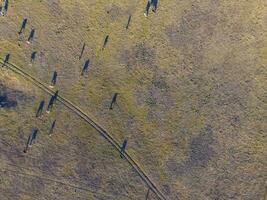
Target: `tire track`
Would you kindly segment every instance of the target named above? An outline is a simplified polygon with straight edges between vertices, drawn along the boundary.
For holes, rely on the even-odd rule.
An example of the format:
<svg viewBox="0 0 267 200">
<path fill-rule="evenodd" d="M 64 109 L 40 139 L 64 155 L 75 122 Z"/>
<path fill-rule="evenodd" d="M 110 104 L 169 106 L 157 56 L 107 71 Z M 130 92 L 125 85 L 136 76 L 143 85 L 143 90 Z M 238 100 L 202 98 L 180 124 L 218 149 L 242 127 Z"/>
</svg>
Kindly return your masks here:
<svg viewBox="0 0 267 200">
<path fill-rule="evenodd" d="M 87 123 L 89 124 L 103 136 L 119 153 L 120 151 L 120 144 L 112 137 L 110 133 L 103 128 L 96 122 L 90 117 L 80 108 L 72 103 L 72 102 L 65 98 L 60 95 L 59 94 L 57 100 L 60 102 L 76 114 Z M 167 199 L 149 178 L 146 174 L 139 166 L 131 157 L 127 152 L 125 152 L 124 157 L 129 164 L 130 164 L 147 186 L 152 191 L 155 193 L 159 200 L 167 200 Z M 46 85 L 28 73 L 26 72 L 21 68 L 9 62 L 6 63 L 5 64 L 1 58 L 0 64 L 10 69 L 14 72 L 22 76 L 39 88 L 52 96 L 55 92 Z"/>
</svg>

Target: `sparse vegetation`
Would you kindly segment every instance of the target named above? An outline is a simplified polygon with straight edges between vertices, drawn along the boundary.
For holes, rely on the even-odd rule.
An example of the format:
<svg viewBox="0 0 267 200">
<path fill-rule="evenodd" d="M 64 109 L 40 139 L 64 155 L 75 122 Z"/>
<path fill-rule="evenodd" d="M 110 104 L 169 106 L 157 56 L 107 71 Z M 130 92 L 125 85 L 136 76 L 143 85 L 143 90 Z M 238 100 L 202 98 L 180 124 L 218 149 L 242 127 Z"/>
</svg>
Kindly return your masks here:
<svg viewBox="0 0 267 200">
<path fill-rule="evenodd" d="M 60 94 L 73 102 L 111 133 L 114 138 L 122 144 L 125 138 L 128 138 L 127 151 L 168 199 L 173 200 L 255 199 L 264 200 L 266 196 L 266 94 L 267 39 L 266 35 L 267 3 L 259 0 L 236 1 L 192 0 L 160 0 L 156 14 L 151 11 L 146 19 L 143 14 L 147 2 L 119 0 L 110 2 L 105 0 L 49 0 L 45 1 L 27 0 L 9 0 L 8 12 L 0 18 L 0 57 L 4 60 L 7 54 L 10 54 L 9 62 L 16 64 L 32 75 L 48 85 L 51 83 L 51 75 L 57 71 L 57 81 L 54 89 L 59 90 Z M 45 100 L 46 106 L 51 97 L 25 79 L 4 67 L 0 68 L 0 200 L 62 199 L 141 200 L 146 198 L 147 187 L 137 174 L 112 146 L 91 127 L 60 103 L 56 102 L 50 114 L 44 113 L 39 118 L 35 117 L 40 101 Z M 23 153 L 28 137 L 34 127 L 38 127 L 38 137 L 27 153 Z M 115 93 L 120 94 L 112 110 L 108 109 Z M 90 66 L 88 72 L 81 76 L 84 65 L 90 58 Z M 27 45 L 28 38 L 32 29 L 36 30 L 33 41 Z M 51 125 L 56 118 L 56 125 L 51 136 L 48 135 Z M 27 19 L 27 25 L 19 35 L 23 19 Z M 151 191 L 148 200 L 158 199 Z M 108 40 L 103 51 L 103 43 L 108 35 Z M 130 15 L 131 19 L 130 26 L 126 28 Z"/>
</svg>

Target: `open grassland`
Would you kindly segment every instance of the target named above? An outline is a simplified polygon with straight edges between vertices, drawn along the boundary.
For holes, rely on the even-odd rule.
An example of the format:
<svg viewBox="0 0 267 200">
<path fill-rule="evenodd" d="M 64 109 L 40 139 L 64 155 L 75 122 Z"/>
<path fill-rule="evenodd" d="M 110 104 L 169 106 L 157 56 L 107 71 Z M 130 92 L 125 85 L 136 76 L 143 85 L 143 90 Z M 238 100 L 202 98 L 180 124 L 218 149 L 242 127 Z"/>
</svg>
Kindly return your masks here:
<svg viewBox="0 0 267 200">
<path fill-rule="evenodd" d="M 267 2 L 262 0 L 160 0 L 157 14 L 151 13 L 147 19 L 143 14 L 146 1 L 68 0 L 10 0 L 8 14 L 0 19 L 0 57 L 4 58 L 7 53 L 11 53 L 10 62 L 14 63 L 43 82 L 49 84 L 54 70 L 58 72 L 57 88 L 61 95 L 75 103 L 112 134 L 120 142 L 128 138 L 127 152 L 134 158 L 168 199 L 176 200 L 181 199 L 200 200 L 229 199 L 264 200 L 266 196 L 266 149 L 267 35 Z M 0 171 L 0 199 L 112 199 L 117 200 L 132 199 L 137 200 L 146 198 L 146 186 L 132 169 L 106 141 L 93 129 L 60 104 L 58 103 L 52 113 L 35 119 L 35 113 L 40 101 L 45 99 L 47 103 L 50 97 L 24 79 L 6 69 L 0 69 L 0 96 L 7 93 L 11 107 L 0 108 L 0 167 L 11 171 Z M 40 131 L 36 143 L 26 155 L 22 152 L 29 133 L 33 127 L 38 127 Z M 119 92 L 118 103 L 112 111 L 108 108 L 114 92 Z M 55 134 L 51 138 L 46 134 L 53 119 L 57 119 Z M 84 63 L 88 58 L 92 61 L 88 73 L 81 77 L 81 71 Z M 35 28 L 36 34 L 32 44 L 26 43 L 31 28 Z M 24 18 L 29 19 L 25 30 L 19 37 L 18 32 Z M 31 55 L 32 51 L 37 51 L 36 61 L 31 64 Z M 101 50 L 104 40 L 109 34 L 109 40 L 105 49 Z M 87 43 L 81 60 L 79 57 L 83 43 Z M 130 13 L 132 17 L 129 29 L 125 29 Z M 149 199 L 157 199 L 152 192 Z M 39 177 L 46 177 L 52 180 L 48 181 Z M 65 183 L 56 183 L 55 179 Z M 21 175 L 13 173 L 19 171 Z"/>
</svg>

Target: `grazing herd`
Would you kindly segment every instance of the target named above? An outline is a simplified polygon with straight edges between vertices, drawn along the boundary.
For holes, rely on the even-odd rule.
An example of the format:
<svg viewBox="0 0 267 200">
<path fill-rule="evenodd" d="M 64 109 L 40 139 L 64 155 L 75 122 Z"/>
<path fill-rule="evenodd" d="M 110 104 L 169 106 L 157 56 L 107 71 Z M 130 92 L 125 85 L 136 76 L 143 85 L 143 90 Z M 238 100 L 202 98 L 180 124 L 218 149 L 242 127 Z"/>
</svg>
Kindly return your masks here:
<svg viewBox="0 0 267 200">
<path fill-rule="evenodd" d="M 23 151 L 25 154 L 33 144 L 37 137 L 39 131 L 37 128 L 33 128 L 32 131 L 28 137 L 25 147 Z M 148 17 L 150 9 L 154 12 L 156 12 L 158 4 L 158 0 L 148 0 L 145 9 L 144 16 Z M 59 90 L 57 90 L 51 97 L 49 101 L 47 106 L 46 113 L 50 113 L 58 97 Z M 6 16 L 8 11 L 9 5 L 9 0 L 5 0 L 0 3 L 0 16 Z M 43 113 L 45 106 L 45 102 L 46 101 L 42 100 L 39 105 L 35 116 L 37 118 L 41 117 L 44 113 Z M 36 31 L 34 27 L 32 27 L 26 42 L 31 45 L 35 37 Z M 92 61 L 88 58 L 85 62 L 81 72 L 81 77 L 88 71 Z M 28 18 L 24 18 L 19 29 L 18 34 L 20 35 L 24 33 L 28 22 Z M 57 71 L 54 71 L 50 84 L 51 89 L 56 86 L 58 75 Z M 124 158 L 125 151 L 127 146 L 128 140 L 124 139 L 123 143 L 120 150 L 120 158 Z M 112 110 L 117 101 L 118 93 L 115 93 L 112 99 L 110 104 L 109 109 Z M 56 125 L 56 120 L 53 121 L 48 132 L 48 136 L 52 136 Z M 110 39 L 108 34 L 104 40 L 103 45 L 101 49 L 104 51 Z M 37 55 L 37 51 L 31 52 L 31 62 L 33 63 L 35 60 Z M 9 63 L 10 57 L 8 53 L 4 59 L 3 67 L 4 66 Z M 82 58 L 86 45 L 84 42 L 79 56 L 79 60 Z M 130 22 L 131 24 L 132 15 L 129 15 L 127 23 L 125 28 L 129 30 Z M 146 197 L 147 200 L 148 198 L 150 190 L 149 188 Z"/>
</svg>

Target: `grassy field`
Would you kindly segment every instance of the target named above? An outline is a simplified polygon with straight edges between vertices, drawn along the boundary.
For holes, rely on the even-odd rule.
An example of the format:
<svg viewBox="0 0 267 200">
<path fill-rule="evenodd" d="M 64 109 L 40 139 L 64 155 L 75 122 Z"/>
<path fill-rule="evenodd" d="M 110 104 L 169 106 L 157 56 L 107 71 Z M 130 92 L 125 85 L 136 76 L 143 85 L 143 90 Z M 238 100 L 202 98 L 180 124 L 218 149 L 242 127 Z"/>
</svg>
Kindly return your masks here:
<svg viewBox="0 0 267 200">
<path fill-rule="evenodd" d="M 56 86 L 62 96 L 66 97 L 81 108 L 106 129 L 121 143 L 126 137 L 128 141 L 127 151 L 169 200 L 212 200 L 219 199 L 262 200 L 266 199 L 267 157 L 266 137 L 267 51 L 267 3 L 263 0 L 160 0 L 157 13 L 151 13 L 146 19 L 143 14 L 147 1 L 67 0 L 10 0 L 7 14 L 0 17 L 0 57 L 4 58 L 7 53 L 11 53 L 10 62 L 19 66 L 43 82 L 49 85 L 54 71 L 58 71 L 58 81 Z M 86 124 L 62 105 L 58 103 L 52 113 L 36 118 L 35 114 L 41 100 L 48 102 L 50 97 L 27 81 L 6 68 L 0 68 L 0 97 L 6 96 L 11 104 L 0 109 L 0 199 L 24 200 L 33 199 L 108 199 L 121 200 L 128 199 L 141 200 L 146 198 L 147 187 L 127 163 L 94 129 Z M 36 142 L 27 154 L 22 153 L 26 140 L 34 126 L 40 129 Z M 114 92 L 119 93 L 118 101 L 113 110 L 108 110 Z M 49 127 L 54 119 L 57 119 L 55 133 L 51 138 L 47 135 Z M 92 61 L 87 74 L 81 77 L 83 65 L 88 58 Z M 32 44 L 26 44 L 31 28 L 37 30 Z M 20 36 L 18 32 L 24 18 L 29 19 L 25 30 Z M 79 59 L 83 43 L 87 44 L 83 56 Z M 128 31 L 125 27 L 130 14 L 132 19 Z M 37 50 L 36 60 L 31 63 L 31 54 Z M 107 34 L 109 38 L 106 48 L 101 50 Z M 156 199 L 155 194 L 150 193 L 149 199 Z"/>
</svg>

